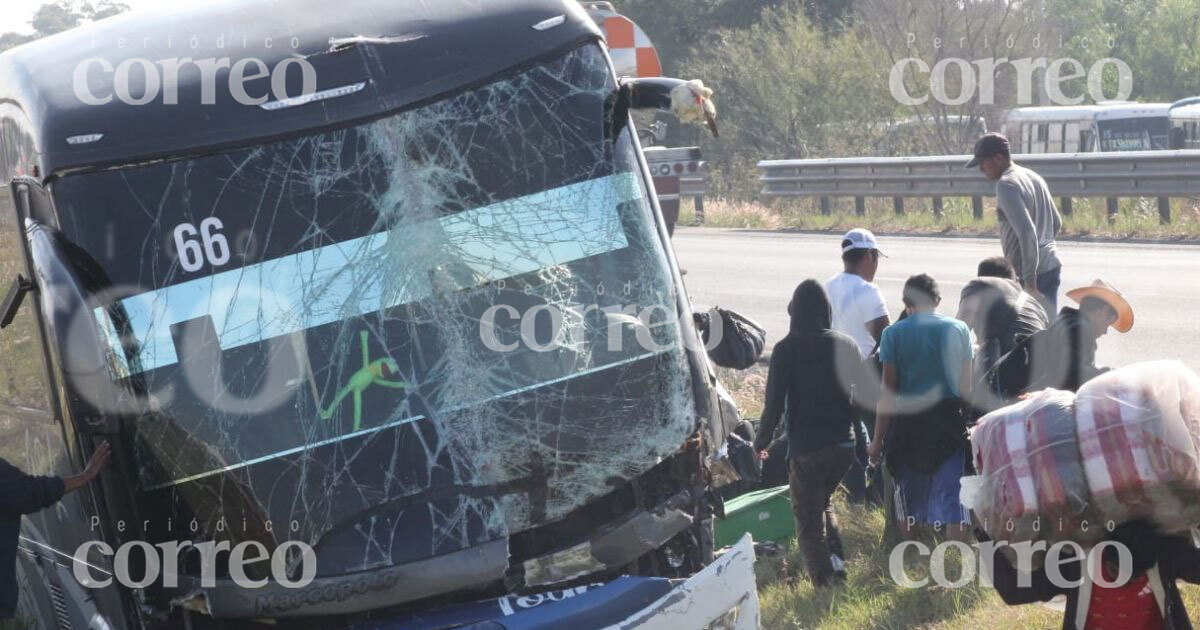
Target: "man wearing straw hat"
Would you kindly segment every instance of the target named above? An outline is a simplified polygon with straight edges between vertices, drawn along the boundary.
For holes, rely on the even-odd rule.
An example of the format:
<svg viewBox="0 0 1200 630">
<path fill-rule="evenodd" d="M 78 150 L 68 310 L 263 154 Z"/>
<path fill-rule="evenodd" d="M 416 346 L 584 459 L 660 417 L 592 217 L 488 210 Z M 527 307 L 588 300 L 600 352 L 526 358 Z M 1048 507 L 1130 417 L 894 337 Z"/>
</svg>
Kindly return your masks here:
<svg viewBox="0 0 1200 630">
<path fill-rule="evenodd" d="M 1098 339 L 1107 333 L 1110 327 L 1121 333 L 1129 332 L 1134 323 L 1134 314 L 1131 306 L 1118 290 L 1102 280 L 1097 279 L 1090 285 L 1069 291 L 1067 297 L 1077 302 L 1078 308 L 1064 307 L 1051 327 L 1031 337 L 1033 360 L 1030 384 L 1026 391 L 1035 391 L 1047 388 L 1075 391 L 1083 384 L 1107 370 L 1095 366 L 1095 357 Z"/>
</svg>

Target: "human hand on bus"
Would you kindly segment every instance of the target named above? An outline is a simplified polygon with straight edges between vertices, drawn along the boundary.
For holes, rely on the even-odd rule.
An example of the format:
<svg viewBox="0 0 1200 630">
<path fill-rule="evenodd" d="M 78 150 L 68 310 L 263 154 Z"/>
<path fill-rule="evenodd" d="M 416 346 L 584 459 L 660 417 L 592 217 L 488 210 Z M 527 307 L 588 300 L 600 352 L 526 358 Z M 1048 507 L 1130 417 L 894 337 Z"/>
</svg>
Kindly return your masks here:
<svg viewBox="0 0 1200 630">
<path fill-rule="evenodd" d="M 105 440 L 92 454 L 84 471 L 77 475 L 69 476 L 64 478 L 65 492 L 71 492 L 89 483 L 97 477 L 106 464 L 111 453 L 111 445 Z"/>
<path fill-rule="evenodd" d="M 758 459 L 761 461 L 766 461 L 769 457 L 769 452 L 766 448 L 757 452 Z"/>
<path fill-rule="evenodd" d="M 90 458 L 83 474 L 88 477 L 89 482 L 99 475 L 100 472 L 106 464 L 111 454 L 111 445 L 106 440 L 99 445 Z"/>
</svg>

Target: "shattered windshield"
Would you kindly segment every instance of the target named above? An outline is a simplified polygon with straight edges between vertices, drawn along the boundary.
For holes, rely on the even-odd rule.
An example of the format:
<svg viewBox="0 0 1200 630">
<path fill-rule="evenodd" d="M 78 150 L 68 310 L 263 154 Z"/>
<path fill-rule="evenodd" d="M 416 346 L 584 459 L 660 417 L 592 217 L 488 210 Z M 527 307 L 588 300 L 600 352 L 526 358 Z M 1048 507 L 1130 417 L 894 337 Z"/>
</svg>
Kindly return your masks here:
<svg viewBox="0 0 1200 630">
<path fill-rule="evenodd" d="M 94 317 L 113 382 L 143 395 L 146 412 L 129 421 L 141 486 L 171 516 L 200 519 L 207 529 L 220 518 L 300 522 L 300 537 L 341 551 L 336 569 L 352 570 L 452 551 L 557 518 L 649 468 L 679 447 L 696 424 L 673 287 L 628 129 L 614 138 L 604 119 L 615 84 L 600 48 L 592 43 L 563 56 L 431 104 L 362 125 L 192 159 L 65 177 L 52 187 L 65 237 L 87 254 L 119 297 L 95 304 Z"/>
</svg>

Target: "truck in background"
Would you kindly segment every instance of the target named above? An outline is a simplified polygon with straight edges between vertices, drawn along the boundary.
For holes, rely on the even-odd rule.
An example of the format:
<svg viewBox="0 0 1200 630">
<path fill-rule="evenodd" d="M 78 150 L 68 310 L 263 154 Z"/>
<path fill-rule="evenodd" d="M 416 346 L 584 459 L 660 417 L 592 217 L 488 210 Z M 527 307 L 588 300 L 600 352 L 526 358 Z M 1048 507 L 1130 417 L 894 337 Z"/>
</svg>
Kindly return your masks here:
<svg viewBox="0 0 1200 630">
<path fill-rule="evenodd" d="M 700 147 L 693 146 L 671 148 L 663 146 L 671 124 L 682 124 L 666 113 L 650 112 L 634 113 L 634 121 L 649 165 L 668 232 L 672 235 L 679 216 L 682 198 L 692 198 L 697 221 L 703 222 L 706 165 L 702 159 Z M 591 18 L 603 31 L 617 76 L 648 79 L 662 76 L 663 70 L 662 62 L 649 36 L 633 21 L 616 11 L 611 2 L 581 0 Z"/>
</svg>

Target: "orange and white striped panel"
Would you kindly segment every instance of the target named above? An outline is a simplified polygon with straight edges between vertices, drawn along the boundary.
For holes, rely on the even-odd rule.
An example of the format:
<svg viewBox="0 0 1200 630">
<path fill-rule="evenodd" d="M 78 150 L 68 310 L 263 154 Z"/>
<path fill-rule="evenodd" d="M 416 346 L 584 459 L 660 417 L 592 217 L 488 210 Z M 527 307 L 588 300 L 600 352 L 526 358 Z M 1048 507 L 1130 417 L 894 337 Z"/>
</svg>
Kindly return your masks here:
<svg viewBox="0 0 1200 630">
<path fill-rule="evenodd" d="M 607 44 L 618 76 L 639 77 L 657 77 L 662 75 L 662 67 L 656 50 L 644 31 L 628 18 L 620 15 L 606 15 L 603 23 Z"/>
</svg>

